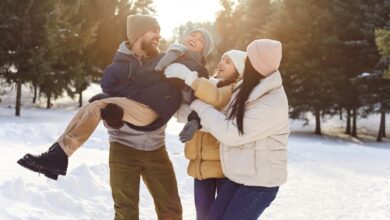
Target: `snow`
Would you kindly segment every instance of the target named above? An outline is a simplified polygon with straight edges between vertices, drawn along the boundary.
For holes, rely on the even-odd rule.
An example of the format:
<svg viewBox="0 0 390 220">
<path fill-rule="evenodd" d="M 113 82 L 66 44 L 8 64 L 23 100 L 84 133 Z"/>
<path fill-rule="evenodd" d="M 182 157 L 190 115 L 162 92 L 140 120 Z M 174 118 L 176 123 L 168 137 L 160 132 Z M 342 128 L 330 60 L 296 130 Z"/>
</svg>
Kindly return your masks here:
<svg viewBox="0 0 390 220">
<path fill-rule="evenodd" d="M 114 212 L 109 183 L 108 152 L 108 134 L 101 123 L 88 142 L 71 157 L 68 172 L 65 177 L 60 176 L 58 181 L 54 181 L 20 167 L 16 161 L 26 153 L 40 153 L 48 148 L 61 133 L 75 113 L 77 103 L 66 97 L 55 101 L 53 110 L 39 109 L 40 104 L 34 105 L 24 105 L 21 117 L 15 117 L 10 97 L 5 96 L 0 106 L 0 186 L 0 219 L 8 220 L 25 219 L 31 220 L 40 219 L 113 219 Z M 303 121 L 290 121 L 294 132 L 289 139 L 289 175 L 288 182 L 282 186 L 276 199 L 259 219 L 288 220 L 390 220 L 390 147 L 389 140 L 379 144 L 369 140 L 364 142 L 357 139 L 336 138 L 332 135 L 318 136 L 309 134 L 313 129 L 312 123 L 307 127 L 302 127 Z M 166 132 L 167 148 L 175 170 L 184 213 L 184 219 L 195 219 L 195 211 L 193 199 L 193 179 L 186 174 L 187 162 L 183 153 L 183 146 L 179 141 L 177 135 L 183 126 L 171 119 Z M 152 199 L 144 185 L 141 185 L 140 201 L 140 219 L 157 219 L 155 213 Z M 379 120 L 378 115 L 357 121 L 363 130 L 375 133 Z M 324 122 L 324 131 L 329 134 L 342 128 L 343 122 L 335 117 Z M 86 98 L 98 92 L 98 86 L 94 85 L 87 92 Z M 30 96 L 25 96 L 24 103 L 28 103 Z"/>
</svg>

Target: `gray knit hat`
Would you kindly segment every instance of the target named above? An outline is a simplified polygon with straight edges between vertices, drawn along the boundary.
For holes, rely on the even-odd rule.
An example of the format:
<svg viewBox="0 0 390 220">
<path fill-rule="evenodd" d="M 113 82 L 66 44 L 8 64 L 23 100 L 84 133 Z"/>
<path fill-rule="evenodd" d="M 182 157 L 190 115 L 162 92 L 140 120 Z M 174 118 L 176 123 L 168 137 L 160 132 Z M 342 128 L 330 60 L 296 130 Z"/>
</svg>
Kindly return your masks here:
<svg viewBox="0 0 390 220">
<path fill-rule="evenodd" d="M 150 30 L 154 28 L 160 28 L 159 24 L 155 18 L 148 15 L 129 15 L 127 18 L 127 37 L 130 44 L 131 45 L 140 37 L 144 34 Z"/>
<path fill-rule="evenodd" d="M 188 33 L 185 35 L 188 36 L 192 34 L 193 33 L 197 33 L 195 32 L 201 33 L 204 39 L 204 48 L 202 52 L 203 57 L 205 57 L 205 58 L 211 53 L 214 48 L 214 41 L 210 32 L 207 30 L 203 28 L 197 28 L 192 30 Z"/>
</svg>

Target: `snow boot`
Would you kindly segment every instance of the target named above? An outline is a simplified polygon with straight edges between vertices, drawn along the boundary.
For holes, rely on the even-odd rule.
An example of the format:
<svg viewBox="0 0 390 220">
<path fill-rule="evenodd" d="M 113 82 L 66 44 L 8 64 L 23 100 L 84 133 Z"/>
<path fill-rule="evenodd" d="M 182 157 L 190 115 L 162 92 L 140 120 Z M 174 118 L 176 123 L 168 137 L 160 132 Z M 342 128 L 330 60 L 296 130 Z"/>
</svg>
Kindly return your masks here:
<svg viewBox="0 0 390 220">
<path fill-rule="evenodd" d="M 47 177 L 51 179 L 57 180 L 58 175 L 66 175 L 67 168 L 68 164 L 68 157 L 58 143 L 54 143 L 49 149 L 48 151 L 38 155 L 27 154 L 22 158 L 17 161 L 17 163 L 26 168 L 35 172 L 42 173 Z"/>
</svg>

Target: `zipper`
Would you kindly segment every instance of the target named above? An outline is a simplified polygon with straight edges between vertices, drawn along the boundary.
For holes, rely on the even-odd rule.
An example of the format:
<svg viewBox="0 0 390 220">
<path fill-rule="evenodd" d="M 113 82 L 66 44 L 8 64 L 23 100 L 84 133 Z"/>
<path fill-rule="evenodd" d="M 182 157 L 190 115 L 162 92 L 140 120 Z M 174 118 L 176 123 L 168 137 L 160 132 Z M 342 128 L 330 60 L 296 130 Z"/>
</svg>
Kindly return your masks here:
<svg viewBox="0 0 390 220">
<path fill-rule="evenodd" d="M 132 65 L 129 61 L 129 67 L 130 69 L 128 77 L 129 80 L 133 80 L 131 78 L 133 70 Z"/>
<path fill-rule="evenodd" d="M 203 137 L 203 133 L 199 133 L 197 144 L 198 142 L 199 144 L 197 147 L 196 145 L 197 149 L 199 145 L 199 159 L 198 157 L 199 161 L 198 168 L 200 177 L 202 178 L 200 179 L 203 179 L 203 175 L 201 169 L 201 165 L 203 160 L 202 155 Z"/>
</svg>

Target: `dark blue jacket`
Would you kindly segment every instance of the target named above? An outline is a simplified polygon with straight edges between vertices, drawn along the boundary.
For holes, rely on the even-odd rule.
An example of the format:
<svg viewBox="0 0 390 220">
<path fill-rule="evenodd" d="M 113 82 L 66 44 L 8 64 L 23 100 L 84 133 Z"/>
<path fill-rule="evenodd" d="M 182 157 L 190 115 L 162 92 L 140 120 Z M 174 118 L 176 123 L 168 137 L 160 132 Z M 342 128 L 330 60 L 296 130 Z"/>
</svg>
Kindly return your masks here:
<svg viewBox="0 0 390 220">
<path fill-rule="evenodd" d="M 113 97 L 126 97 L 133 100 L 147 105 L 161 116 L 156 121 L 149 125 L 144 127 L 139 127 L 129 124 L 128 125 L 134 129 L 148 131 L 155 130 L 165 125 L 178 109 L 181 103 L 181 93 L 180 88 L 185 85 L 181 80 L 173 79 L 166 79 L 163 72 L 156 72 L 154 68 L 164 54 L 160 54 L 154 57 L 142 60 L 142 65 L 134 55 L 128 55 L 123 53 L 117 52 L 113 60 L 113 63 L 105 68 L 101 83 L 102 91 Z M 176 61 L 185 65 L 191 70 L 198 72 L 199 76 L 208 77 L 207 71 L 204 66 L 189 58 L 183 57 Z"/>
</svg>

